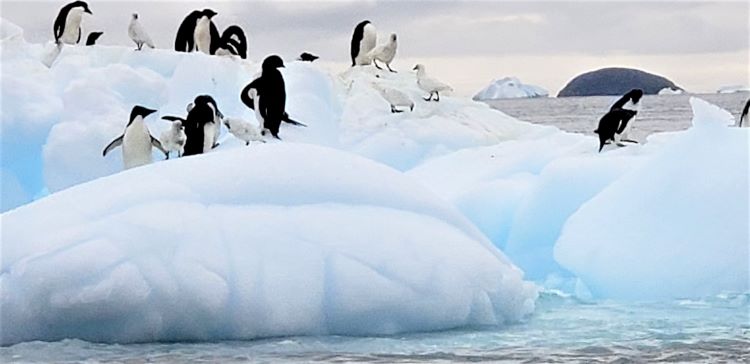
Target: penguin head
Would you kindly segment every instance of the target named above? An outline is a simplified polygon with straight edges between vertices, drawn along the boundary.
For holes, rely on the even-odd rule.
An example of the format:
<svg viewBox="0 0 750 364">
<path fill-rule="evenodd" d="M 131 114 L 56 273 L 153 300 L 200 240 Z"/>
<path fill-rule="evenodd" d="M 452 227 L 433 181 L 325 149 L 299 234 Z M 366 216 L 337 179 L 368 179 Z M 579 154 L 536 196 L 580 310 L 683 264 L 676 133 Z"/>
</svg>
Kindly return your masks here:
<svg viewBox="0 0 750 364">
<path fill-rule="evenodd" d="M 84 1 L 75 1 L 72 5 L 73 8 L 82 8 L 82 11 L 86 13 L 91 14 L 93 15 L 91 11 L 88 6 L 88 4 Z"/>
<path fill-rule="evenodd" d="M 132 108 L 132 109 L 128 125 L 137 117 L 139 116 L 143 118 L 145 118 L 149 115 L 157 111 L 157 110 L 147 108 L 143 106 L 137 105 Z"/>
<path fill-rule="evenodd" d="M 210 19 L 217 14 L 214 10 L 207 8 L 202 11 L 203 16 L 205 16 Z"/>
<path fill-rule="evenodd" d="M 193 104 L 196 106 L 201 105 L 209 106 L 220 119 L 223 119 L 223 115 L 218 108 L 218 106 L 215 100 L 212 96 L 208 95 L 198 95 L 195 99 Z M 193 108 L 189 106 L 190 110 Z"/>
<path fill-rule="evenodd" d="M 285 67 L 282 58 L 277 55 L 272 55 L 265 58 L 262 64 L 262 68 L 263 70 L 267 70 Z"/>
<path fill-rule="evenodd" d="M 628 94 L 633 103 L 636 104 L 638 103 L 643 95 L 643 90 L 639 89 L 632 89 L 632 90 L 628 92 Z"/>
</svg>

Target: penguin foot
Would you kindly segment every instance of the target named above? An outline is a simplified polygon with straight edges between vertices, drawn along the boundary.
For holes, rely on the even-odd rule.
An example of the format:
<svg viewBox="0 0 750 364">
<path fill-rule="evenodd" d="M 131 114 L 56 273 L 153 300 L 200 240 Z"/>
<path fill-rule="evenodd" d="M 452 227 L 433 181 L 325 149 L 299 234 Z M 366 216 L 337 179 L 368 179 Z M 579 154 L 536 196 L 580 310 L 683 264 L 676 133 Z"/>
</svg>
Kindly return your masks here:
<svg viewBox="0 0 750 364">
<path fill-rule="evenodd" d="M 386 64 L 387 67 L 389 71 L 393 73 L 397 73 L 397 71 L 396 71 L 392 69 L 391 69 L 389 64 Z"/>
<path fill-rule="evenodd" d="M 438 92 L 435 93 L 436 95 L 435 101 L 438 102 L 440 101 L 440 97 Z"/>
<path fill-rule="evenodd" d="M 221 143 L 215 143 L 213 144 L 211 149 L 213 149 L 217 148 L 220 144 Z"/>
<path fill-rule="evenodd" d="M 377 63 L 374 59 L 373 62 L 373 63 L 376 68 L 380 70 L 382 70 L 382 69 Z"/>
<path fill-rule="evenodd" d="M 404 111 L 400 110 L 399 110 L 392 106 L 391 108 L 391 112 L 394 113 L 400 113 Z"/>
</svg>

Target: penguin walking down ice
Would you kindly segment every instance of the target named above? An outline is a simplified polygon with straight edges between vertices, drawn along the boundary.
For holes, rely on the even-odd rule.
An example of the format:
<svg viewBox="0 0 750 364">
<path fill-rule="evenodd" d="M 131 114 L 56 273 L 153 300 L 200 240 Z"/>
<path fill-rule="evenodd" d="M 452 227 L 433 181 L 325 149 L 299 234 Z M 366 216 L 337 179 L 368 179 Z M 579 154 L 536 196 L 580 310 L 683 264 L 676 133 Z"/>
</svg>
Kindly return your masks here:
<svg viewBox="0 0 750 364">
<path fill-rule="evenodd" d="M 85 46 L 91 46 L 95 45 L 95 44 L 98 39 L 103 33 L 104 32 L 92 32 L 88 35 Z"/>
<path fill-rule="evenodd" d="M 601 118 L 599 122 L 598 127 L 594 132 L 598 134 L 600 143 L 599 152 L 603 149 L 604 145 L 614 141 L 618 146 L 625 146 L 619 142 L 621 141 L 616 140 L 616 135 L 622 133 L 631 119 L 635 116 L 636 112 L 634 110 L 618 108 L 610 111 Z"/>
<path fill-rule="evenodd" d="M 307 52 L 303 52 L 298 58 L 297 60 L 305 62 L 312 62 L 320 58 L 317 56 Z"/>
<path fill-rule="evenodd" d="M 104 156 L 118 146 L 122 146 L 124 168 L 127 169 L 151 163 L 152 161 L 152 146 L 158 149 L 168 156 L 168 154 L 159 141 L 151 135 L 147 127 L 144 122 L 144 118 L 157 111 L 136 104 L 132 109 L 129 121 L 123 134 L 116 138 L 105 147 L 102 154 Z"/>
<path fill-rule="evenodd" d="M 417 71 L 417 83 L 420 89 L 426 92 L 429 92 L 429 96 L 423 100 L 427 101 L 431 101 L 434 93 L 435 97 L 435 101 L 440 101 L 439 92 L 446 91 L 452 91 L 452 88 L 446 84 L 432 78 L 428 77 L 426 73 L 425 66 L 421 64 L 418 64 L 412 69 Z"/>
<path fill-rule="evenodd" d="M 67 44 L 77 44 L 80 40 L 82 35 L 81 28 L 83 13 L 92 14 L 86 2 L 82 1 L 74 1 L 62 7 L 55 20 L 53 27 L 53 32 L 56 44 L 64 43 Z"/>
<path fill-rule="evenodd" d="M 382 70 L 382 68 L 378 65 L 377 61 L 380 61 L 386 64 L 386 66 L 390 72 L 396 73 L 397 72 L 390 68 L 390 64 L 395 57 L 397 49 L 397 35 L 393 32 L 386 43 L 379 45 L 372 50 L 368 55 L 372 60 L 375 67 Z"/>
<path fill-rule="evenodd" d="M 167 153 L 167 159 L 169 159 L 169 153 L 173 151 L 177 152 L 178 157 L 182 156 L 184 152 L 184 149 L 187 138 L 184 127 L 185 119 L 172 116 L 164 116 L 161 118 L 171 122 L 170 128 L 161 133 L 159 139 Z"/>
<path fill-rule="evenodd" d="M 378 91 L 385 100 L 389 102 L 392 113 L 400 113 L 404 111 L 396 108 L 398 107 L 408 107 L 412 112 L 414 108 L 414 102 L 403 92 L 394 88 L 386 87 L 376 83 L 372 83 L 373 88 Z"/>
<path fill-rule="evenodd" d="M 748 117 L 748 113 L 750 109 L 750 99 L 748 99 L 743 109 L 739 120 L 738 127 L 742 127 L 743 123 Z"/>
<path fill-rule="evenodd" d="M 373 24 L 370 21 L 366 20 L 359 23 L 355 28 L 352 37 L 351 42 L 350 55 L 351 53 L 352 66 L 361 65 L 368 65 L 371 63 L 371 59 L 368 53 L 376 47 L 377 37 L 377 33 Z"/>
<path fill-rule="evenodd" d="M 128 34 L 131 40 L 135 41 L 137 48 L 137 50 L 141 50 L 144 44 L 153 49 L 155 47 L 150 37 L 140 23 L 138 19 L 139 17 L 137 13 L 133 13 L 131 19 L 128 29 Z"/>
<path fill-rule="evenodd" d="M 610 112 L 618 109 L 627 110 L 632 112 L 632 116 L 625 121 L 621 128 L 618 129 L 615 135 L 615 141 L 618 145 L 624 142 L 637 143 L 637 141 L 628 138 L 628 133 L 640 108 L 640 101 L 643 95 L 643 91 L 640 89 L 632 89 L 615 102 L 610 108 Z"/>
</svg>

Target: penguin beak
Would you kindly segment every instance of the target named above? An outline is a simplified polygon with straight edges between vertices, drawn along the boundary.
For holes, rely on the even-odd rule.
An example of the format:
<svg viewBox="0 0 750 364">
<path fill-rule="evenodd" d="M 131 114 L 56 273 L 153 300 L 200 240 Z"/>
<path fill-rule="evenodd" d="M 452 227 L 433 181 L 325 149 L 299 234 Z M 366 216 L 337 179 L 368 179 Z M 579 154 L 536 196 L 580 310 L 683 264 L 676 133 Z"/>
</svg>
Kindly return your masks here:
<svg viewBox="0 0 750 364">
<path fill-rule="evenodd" d="M 148 109 L 146 107 L 145 112 L 143 116 L 144 118 L 149 115 L 157 111 L 158 110 Z"/>
<path fill-rule="evenodd" d="M 94 14 L 87 8 L 85 9 L 84 10 L 85 13 L 88 13 L 92 15 Z"/>
<path fill-rule="evenodd" d="M 415 67 L 411 70 L 417 70 L 418 67 L 417 66 L 413 66 Z"/>
</svg>

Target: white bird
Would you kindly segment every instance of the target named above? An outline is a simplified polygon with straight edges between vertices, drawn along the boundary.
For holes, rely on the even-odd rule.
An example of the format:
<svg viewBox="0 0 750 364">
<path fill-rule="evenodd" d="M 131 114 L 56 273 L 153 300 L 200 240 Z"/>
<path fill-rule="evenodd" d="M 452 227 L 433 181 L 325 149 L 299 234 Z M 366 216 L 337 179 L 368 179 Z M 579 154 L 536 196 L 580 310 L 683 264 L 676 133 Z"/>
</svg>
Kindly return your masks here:
<svg viewBox="0 0 750 364">
<path fill-rule="evenodd" d="M 428 98 L 424 98 L 425 101 L 431 101 L 434 93 L 436 96 L 435 101 L 439 101 L 439 92 L 444 91 L 452 91 L 453 89 L 448 85 L 432 78 L 428 77 L 425 70 L 425 66 L 421 64 L 417 64 L 413 69 L 417 71 L 417 83 L 420 88 L 425 91 L 430 93 L 429 94 Z"/>
<path fill-rule="evenodd" d="M 390 105 L 392 113 L 399 113 L 404 110 L 399 110 L 395 107 L 409 107 L 410 111 L 413 111 L 414 107 L 414 102 L 403 92 L 397 89 L 382 86 L 376 83 L 372 83 L 373 88 L 378 91 L 381 95 Z"/>
<path fill-rule="evenodd" d="M 259 128 L 247 121 L 238 118 L 228 117 L 223 119 L 223 121 L 229 132 L 237 138 L 241 140 L 245 141 L 246 145 L 249 145 L 251 141 L 255 141 L 266 142 L 264 141 Z"/>
<path fill-rule="evenodd" d="M 397 49 L 397 35 L 393 32 L 386 43 L 379 45 L 372 50 L 368 55 L 371 59 L 376 68 L 382 69 L 377 63 L 376 61 L 380 61 L 386 64 L 388 70 L 395 73 L 395 71 L 390 68 L 390 64 L 395 57 Z"/>
<path fill-rule="evenodd" d="M 145 30 L 138 20 L 138 13 L 133 13 L 128 29 L 128 34 L 131 39 L 135 42 L 137 46 L 137 50 L 141 50 L 144 44 L 153 49 L 155 47 L 150 37 Z"/>
<path fill-rule="evenodd" d="M 166 130 L 160 134 L 160 141 L 162 145 L 167 152 L 167 159 L 169 159 L 169 153 L 175 150 L 180 158 L 184 152 L 184 147 L 188 137 L 185 134 L 183 122 L 186 120 L 176 117 L 168 116 L 164 116 L 162 119 L 171 121 L 170 129 Z"/>
</svg>

